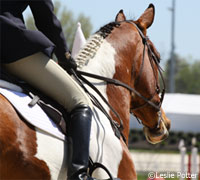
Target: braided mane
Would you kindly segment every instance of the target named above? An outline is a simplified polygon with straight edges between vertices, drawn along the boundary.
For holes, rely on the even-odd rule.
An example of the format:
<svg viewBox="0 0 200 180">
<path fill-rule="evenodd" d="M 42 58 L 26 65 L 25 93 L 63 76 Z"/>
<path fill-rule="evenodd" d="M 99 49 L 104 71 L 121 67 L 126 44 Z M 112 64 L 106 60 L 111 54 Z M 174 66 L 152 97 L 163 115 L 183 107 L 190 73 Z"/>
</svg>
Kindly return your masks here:
<svg viewBox="0 0 200 180">
<path fill-rule="evenodd" d="M 77 64 L 79 68 L 81 68 L 86 65 L 88 64 L 89 60 L 93 58 L 103 42 L 103 41 L 112 31 L 115 27 L 119 27 L 120 25 L 119 23 L 115 22 L 111 22 L 102 27 L 93 35 L 89 38 L 85 46 L 80 50 L 78 54 L 75 58 Z"/>
<path fill-rule="evenodd" d="M 101 27 L 99 31 L 96 32 L 101 34 L 100 35 L 104 37 L 105 38 L 110 34 L 115 27 L 119 27 L 120 25 L 120 23 L 116 22 L 112 22 L 108 24 L 102 27 Z"/>
</svg>

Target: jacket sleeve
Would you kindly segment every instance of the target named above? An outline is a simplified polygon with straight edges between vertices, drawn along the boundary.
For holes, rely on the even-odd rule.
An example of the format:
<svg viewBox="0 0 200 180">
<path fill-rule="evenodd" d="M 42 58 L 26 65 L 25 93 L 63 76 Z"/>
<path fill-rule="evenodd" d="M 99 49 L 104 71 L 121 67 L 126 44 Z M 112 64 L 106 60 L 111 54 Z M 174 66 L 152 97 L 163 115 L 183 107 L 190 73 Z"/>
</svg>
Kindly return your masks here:
<svg viewBox="0 0 200 180">
<path fill-rule="evenodd" d="M 62 29 L 60 21 L 58 20 L 53 11 L 54 10 L 54 6 L 53 5 L 52 0 L 30 0 L 30 6 L 35 22 L 36 27 L 52 41 L 56 46 L 55 50 L 55 54 L 59 61 L 60 60 L 65 60 L 65 53 L 69 50 L 67 46 L 66 42 Z"/>
</svg>

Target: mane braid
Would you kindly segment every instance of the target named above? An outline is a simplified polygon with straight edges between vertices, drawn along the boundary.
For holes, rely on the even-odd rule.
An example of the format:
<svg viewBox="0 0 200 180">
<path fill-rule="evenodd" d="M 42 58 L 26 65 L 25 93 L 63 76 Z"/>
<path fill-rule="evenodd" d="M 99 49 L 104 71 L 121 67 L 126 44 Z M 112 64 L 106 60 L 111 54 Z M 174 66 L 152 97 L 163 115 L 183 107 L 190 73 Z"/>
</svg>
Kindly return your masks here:
<svg viewBox="0 0 200 180">
<path fill-rule="evenodd" d="M 77 64 L 79 68 L 81 68 L 86 65 L 88 64 L 89 60 L 93 58 L 96 54 L 97 51 L 100 47 L 103 41 L 104 40 L 102 36 L 101 36 L 97 33 L 93 35 L 92 35 L 88 40 L 85 46 L 80 50 L 78 54 L 75 58 Z"/>
<path fill-rule="evenodd" d="M 119 27 L 120 25 L 121 24 L 116 22 L 112 22 L 100 28 L 100 30 L 98 31 L 93 35 L 89 38 L 86 44 L 79 52 L 75 58 L 77 64 L 80 69 L 84 66 L 88 64 L 89 60 L 93 58 L 96 54 L 96 53 L 100 47 L 103 41 L 112 31 L 115 27 Z"/>
<path fill-rule="evenodd" d="M 105 39 L 112 31 L 115 27 L 119 27 L 120 25 L 120 23 L 116 22 L 112 22 L 100 28 L 100 30 L 96 32 L 98 33 Z"/>
</svg>

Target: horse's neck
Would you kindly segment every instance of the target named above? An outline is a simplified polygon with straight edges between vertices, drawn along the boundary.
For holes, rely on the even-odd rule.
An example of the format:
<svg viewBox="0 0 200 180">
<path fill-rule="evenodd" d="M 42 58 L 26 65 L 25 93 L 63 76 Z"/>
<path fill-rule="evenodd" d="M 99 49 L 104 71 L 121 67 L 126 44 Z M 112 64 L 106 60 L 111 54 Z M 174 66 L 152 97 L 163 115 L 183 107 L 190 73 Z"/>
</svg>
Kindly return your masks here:
<svg viewBox="0 0 200 180">
<path fill-rule="evenodd" d="M 110 78 L 114 78 L 113 77 L 115 73 L 115 55 L 116 53 L 114 48 L 105 40 L 104 40 L 93 58 L 90 59 L 87 65 L 83 67 L 84 72 L 85 71 L 88 71 L 95 74 L 103 76 Z"/>
<path fill-rule="evenodd" d="M 89 79 L 99 90 L 102 94 L 116 111 L 118 112 L 121 118 L 124 122 L 124 128 L 125 128 L 124 132 L 127 139 L 128 139 L 129 127 L 129 121 L 130 117 L 129 112 L 130 93 L 125 90 L 124 88 L 113 86 L 108 85 L 104 82 L 98 80 L 90 79 Z M 117 76 L 116 67 L 119 66 L 119 62 L 117 62 L 116 57 L 116 51 L 114 48 L 108 41 L 104 40 L 93 58 L 89 60 L 88 64 L 81 69 L 85 71 L 100 75 L 105 77 L 112 78 L 116 76 Z M 98 100 L 104 105 L 104 106 L 109 113 L 109 108 L 105 105 L 101 99 Z M 112 116 L 112 118 L 119 122 L 119 118 L 118 120 L 115 116 Z"/>
</svg>

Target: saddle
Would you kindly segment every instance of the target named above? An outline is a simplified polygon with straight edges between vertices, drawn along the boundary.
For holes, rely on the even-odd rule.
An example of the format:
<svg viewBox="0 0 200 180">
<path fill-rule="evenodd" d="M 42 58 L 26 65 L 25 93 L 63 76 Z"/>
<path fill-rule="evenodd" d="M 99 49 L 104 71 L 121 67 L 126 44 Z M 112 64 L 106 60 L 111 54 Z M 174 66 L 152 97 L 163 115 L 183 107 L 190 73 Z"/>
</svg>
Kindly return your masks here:
<svg viewBox="0 0 200 180">
<path fill-rule="evenodd" d="M 41 91 L 37 90 L 29 84 L 13 76 L 7 72 L 2 68 L 0 72 L 0 79 L 18 86 L 22 89 L 23 93 L 27 94 L 27 95 L 32 99 L 28 105 L 28 106 L 32 107 L 38 104 L 41 108 L 52 120 L 57 126 L 60 131 L 65 135 L 67 135 L 67 124 L 66 126 L 67 121 L 70 117 L 66 110 L 59 104 L 55 101 L 47 96 L 43 93 Z"/>
</svg>

